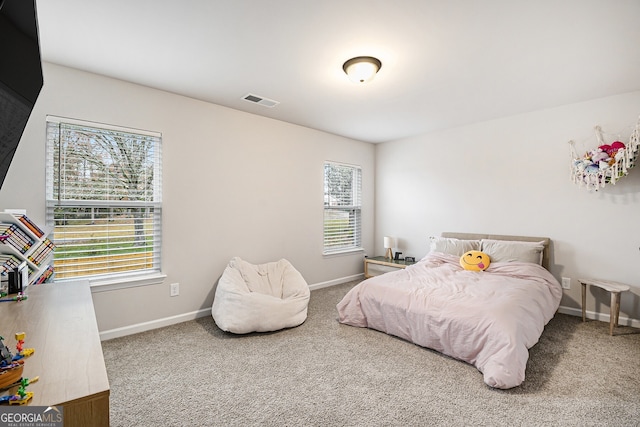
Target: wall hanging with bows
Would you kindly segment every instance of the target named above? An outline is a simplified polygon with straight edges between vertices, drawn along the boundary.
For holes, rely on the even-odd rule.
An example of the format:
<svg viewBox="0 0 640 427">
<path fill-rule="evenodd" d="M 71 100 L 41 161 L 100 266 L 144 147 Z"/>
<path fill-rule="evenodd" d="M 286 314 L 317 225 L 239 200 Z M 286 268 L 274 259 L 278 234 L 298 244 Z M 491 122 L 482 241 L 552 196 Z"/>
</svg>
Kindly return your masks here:
<svg viewBox="0 0 640 427">
<path fill-rule="evenodd" d="M 580 157 L 576 154 L 574 141 L 569 141 L 571 148 L 571 161 L 570 168 L 571 180 L 582 188 L 590 190 L 597 190 L 604 187 L 608 184 L 614 184 L 621 178 L 627 175 L 637 160 L 640 144 L 640 117 L 627 143 L 613 138 L 611 142 L 606 142 L 603 136 L 603 132 L 600 126 L 594 126 L 598 146 L 589 150 Z"/>
</svg>

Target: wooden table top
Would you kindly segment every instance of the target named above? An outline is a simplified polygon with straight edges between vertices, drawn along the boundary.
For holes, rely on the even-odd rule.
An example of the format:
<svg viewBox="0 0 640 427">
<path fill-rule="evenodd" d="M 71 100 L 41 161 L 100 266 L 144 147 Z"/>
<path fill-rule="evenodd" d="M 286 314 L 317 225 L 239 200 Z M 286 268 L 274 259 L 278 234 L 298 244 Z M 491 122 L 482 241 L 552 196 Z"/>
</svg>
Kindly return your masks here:
<svg viewBox="0 0 640 427">
<path fill-rule="evenodd" d="M 23 348 L 34 348 L 34 354 L 25 358 L 23 376 L 27 378 L 39 377 L 38 381 L 28 386 L 27 390 L 35 393 L 29 405 L 50 406 L 82 401 L 102 394 L 108 396 L 109 386 L 94 310 L 90 288 L 87 282 L 71 282 L 67 283 L 45 284 L 30 286 L 26 290 L 27 300 L 19 302 L 0 302 L 0 333 L 4 338 L 4 342 L 14 355 L 17 353 L 16 347 L 15 332 L 26 332 Z M 1 394 L 15 394 L 17 386 Z"/>
<path fill-rule="evenodd" d="M 593 279 L 577 279 L 580 283 L 593 286 L 597 286 L 610 292 L 622 292 L 630 290 L 630 286 L 628 285 L 617 282 L 607 280 Z"/>
</svg>

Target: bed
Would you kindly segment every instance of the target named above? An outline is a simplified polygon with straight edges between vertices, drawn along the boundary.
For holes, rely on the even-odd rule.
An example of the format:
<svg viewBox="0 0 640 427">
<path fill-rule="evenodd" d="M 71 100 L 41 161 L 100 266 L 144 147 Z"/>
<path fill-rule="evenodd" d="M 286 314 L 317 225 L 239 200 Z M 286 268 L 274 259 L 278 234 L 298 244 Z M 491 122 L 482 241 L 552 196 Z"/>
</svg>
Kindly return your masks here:
<svg viewBox="0 0 640 427">
<path fill-rule="evenodd" d="M 548 270 L 550 255 L 550 239 L 542 237 L 459 233 L 447 232 L 438 237 L 431 237 L 431 250 L 423 259 L 407 268 L 367 279 L 352 288 L 337 305 L 339 322 L 353 326 L 370 328 L 390 334 L 474 365 L 483 374 L 485 383 L 491 387 L 505 389 L 516 387 L 524 381 L 529 349 L 538 342 L 545 326 L 553 317 L 558 308 L 562 294 L 561 286 Z M 460 266 L 460 256 L 470 250 L 480 250 L 491 256 L 491 263 L 485 271 L 467 271 Z"/>
</svg>

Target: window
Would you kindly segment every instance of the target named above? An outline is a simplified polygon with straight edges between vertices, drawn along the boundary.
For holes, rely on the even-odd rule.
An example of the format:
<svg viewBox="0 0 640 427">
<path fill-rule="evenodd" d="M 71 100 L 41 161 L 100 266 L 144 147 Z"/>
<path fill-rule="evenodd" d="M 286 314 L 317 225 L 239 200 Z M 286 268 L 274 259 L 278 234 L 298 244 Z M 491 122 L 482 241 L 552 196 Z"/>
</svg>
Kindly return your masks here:
<svg viewBox="0 0 640 427">
<path fill-rule="evenodd" d="M 361 167 L 330 162 L 326 162 L 324 166 L 324 247 L 323 254 L 330 254 L 357 250 L 361 250 Z"/>
<path fill-rule="evenodd" d="M 46 194 L 47 202 L 47 224 L 53 227 L 55 279 L 90 278 L 103 278 L 136 273 L 160 271 L 161 227 L 161 135 L 157 133 L 47 116 Z"/>
</svg>

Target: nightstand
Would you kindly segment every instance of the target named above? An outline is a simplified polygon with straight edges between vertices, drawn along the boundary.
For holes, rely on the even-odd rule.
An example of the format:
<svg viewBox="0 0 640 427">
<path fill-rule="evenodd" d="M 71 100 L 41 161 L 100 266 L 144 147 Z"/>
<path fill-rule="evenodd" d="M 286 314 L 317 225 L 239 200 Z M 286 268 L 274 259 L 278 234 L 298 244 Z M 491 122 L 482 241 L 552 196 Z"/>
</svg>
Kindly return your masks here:
<svg viewBox="0 0 640 427">
<path fill-rule="evenodd" d="M 395 260 L 380 256 L 378 257 L 364 258 L 364 274 L 365 278 L 368 278 L 380 275 L 388 272 L 395 271 L 406 268 L 408 266 L 415 264 L 415 262 L 407 262 L 403 260 Z"/>
</svg>

